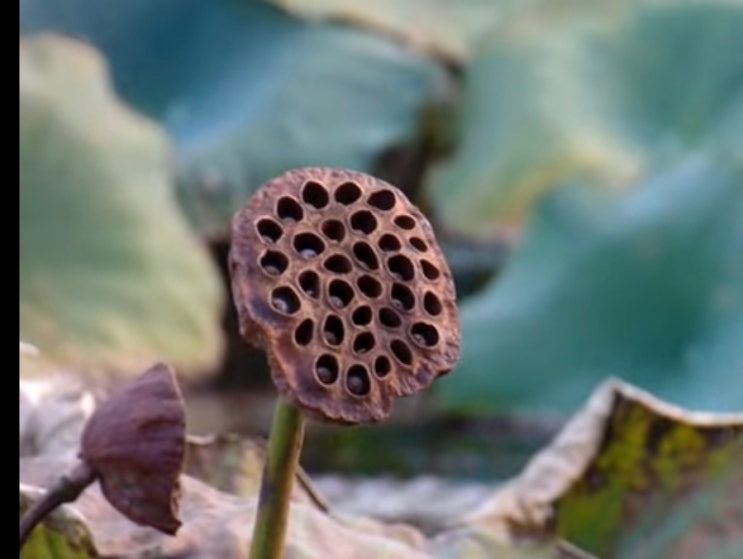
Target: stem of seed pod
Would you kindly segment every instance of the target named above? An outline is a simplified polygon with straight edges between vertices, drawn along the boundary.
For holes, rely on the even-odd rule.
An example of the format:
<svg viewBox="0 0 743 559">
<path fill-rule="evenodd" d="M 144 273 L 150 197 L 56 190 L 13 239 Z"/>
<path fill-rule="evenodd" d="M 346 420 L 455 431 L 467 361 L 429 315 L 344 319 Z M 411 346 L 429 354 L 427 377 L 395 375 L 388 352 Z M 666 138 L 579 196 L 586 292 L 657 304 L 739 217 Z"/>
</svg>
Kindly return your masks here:
<svg viewBox="0 0 743 559">
<path fill-rule="evenodd" d="M 97 479 L 97 474 L 86 462 L 80 462 L 68 473 L 62 476 L 52 487 L 48 489 L 44 496 L 32 504 L 20 520 L 20 547 L 23 546 L 33 528 L 51 512 L 61 504 L 75 501 L 83 491 Z"/>
<path fill-rule="evenodd" d="M 280 559 L 284 543 L 287 525 L 291 493 L 304 435 L 304 420 L 300 410 L 279 398 L 276 403 L 273 417 L 266 461 L 263 472 L 257 514 L 254 526 L 249 559 Z"/>
</svg>

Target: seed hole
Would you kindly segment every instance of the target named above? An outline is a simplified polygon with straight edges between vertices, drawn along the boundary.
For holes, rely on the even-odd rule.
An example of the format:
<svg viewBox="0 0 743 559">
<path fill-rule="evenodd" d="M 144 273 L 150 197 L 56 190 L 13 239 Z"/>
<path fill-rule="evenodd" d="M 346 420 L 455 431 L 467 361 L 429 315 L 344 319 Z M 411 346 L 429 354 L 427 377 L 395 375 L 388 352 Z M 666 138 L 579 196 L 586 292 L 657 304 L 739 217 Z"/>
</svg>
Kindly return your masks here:
<svg viewBox="0 0 743 559">
<path fill-rule="evenodd" d="M 360 187 L 354 183 L 350 182 L 346 182 L 338 187 L 335 192 L 335 200 L 339 203 L 345 205 L 350 205 L 359 199 L 362 193 Z"/>
<path fill-rule="evenodd" d="M 297 295 L 291 287 L 285 286 L 274 288 L 271 294 L 271 302 L 274 308 L 279 311 L 286 314 L 292 314 L 296 313 L 300 306 L 300 301 Z"/>
<path fill-rule="evenodd" d="M 320 279 L 317 273 L 311 270 L 307 270 L 300 274 L 298 280 L 300 287 L 304 293 L 311 297 L 316 298 L 320 295 Z"/>
<path fill-rule="evenodd" d="M 358 396 L 363 396 L 369 393 L 371 387 L 369 375 L 366 369 L 363 365 L 356 364 L 350 367 L 347 372 L 346 379 L 346 386 L 351 393 Z"/>
<path fill-rule="evenodd" d="M 329 203 L 329 196 L 327 190 L 319 183 L 312 181 L 308 181 L 304 186 L 302 190 L 302 198 L 304 202 L 318 209 L 324 208 Z"/>
<path fill-rule="evenodd" d="M 430 315 L 434 316 L 438 316 L 442 311 L 442 304 L 438 297 L 433 293 L 429 291 L 424 294 L 423 304 L 424 308 Z"/>
<path fill-rule="evenodd" d="M 353 246 L 353 253 L 356 259 L 368 269 L 371 270 L 376 270 L 379 266 L 379 262 L 374 250 L 371 245 L 363 241 L 358 241 Z"/>
<path fill-rule="evenodd" d="M 424 252 L 428 250 L 428 246 L 424 240 L 418 237 L 411 237 L 409 240 L 410 244 L 416 249 L 421 252 Z"/>
<path fill-rule="evenodd" d="M 374 364 L 374 372 L 378 378 L 382 378 L 391 372 L 392 367 L 390 359 L 387 356 L 381 355 L 375 359 Z"/>
<path fill-rule="evenodd" d="M 397 328 L 401 325 L 402 321 L 400 317 L 397 312 L 392 309 L 387 307 L 383 307 L 379 312 L 379 319 L 381 324 L 389 328 Z"/>
<path fill-rule="evenodd" d="M 353 298 L 354 294 L 353 287 L 344 280 L 336 279 L 331 281 L 328 288 L 328 296 L 330 304 L 337 308 L 342 308 L 348 305 Z"/>
<path fill-rule="evenodd" d="M 385 252 L 395 252 L 401 250 L 401 244 L 399 240 L 395 235 L 389 234 L 383 234 L 378 241 L 378 245 L 381 250 Z"/>
<path fill-rule="evenodd" d="M 299 203 L 294 198 L 284 196 L 278 200 L 276 212 L 279 218 L 286 223 L 298 222 L 302 220 L 304 213 Z"/>
<path fill-rule="evenodd" d="M 359 326 L 363 326 L 367 325 L 371 322 L 373 314 L 371 309 L 368 305 L 364 305 L 354 309 L 351 319 L 354 325 Z"/>
<path fill-rule="evenodd" d="M 423 347 L 433 347 L 437 345 L 440 339 L 438 331 L 433 325 L 422 322 L 416 322 L 411 329 L 410 334 L 415 343 Z"/>
<path fill-rule="evenodd" d="M 357 279 L 357 284 L 360 291 L 369 298 L 377 298 L 382 292 L 382 286 L 380 282 L 373 277 L 368 275 L 363 275 Z"/>
<path fill-rule="evenodd" d="M 405 281 L 409 281 L 413 279 L 414 275 L 414 266 L 412 261 L 407 257 L 401 254 L 389 258 L 387 262 L 388 268 L 394 279 Z"/>
<path fill-rule="evenodd" d="M 399 227 L 406 230 L 411 230 L 415 228 L 416 221 L 409 215 L 399 215 L 394 218 L 394 223 Z"/>
<path fill-rule="evenodd" d="M 306 319 L 300 323 L 295 330 L 294 334 L 294 338 L 296 343 L 301 346 L 305 346 L 309 344 L 312 340 L 313 334 L 313 327 L 314 325 L 312 319 Z"/>
<path fill-rule="evenodd" d="M 394 207 L 396 199 L 394 194 L 391 190 L 383 189 L 385 190 L 380 190 L 370 195 L 367 202 L 372 206 L 385 211 L 392 209 Z"/>
<path fill-rule="evenodd" d="M 321 382 L 328 385 L 332 384 L 337 380 L 339 367 L 336 359 L 333 355 L 324 354 L 318 358 L 315 364 L 315 372 L 318 379 Z"/>
<path fill-rule="evenodd" d="M 350 272 L 352 268 L 352 265 L 348 258 L 340 254 L 333 254 L 324 261 L 323 265 L 325 269 L 331 272 L 339 274 L 345 274 Z"/>
<path fill-rule="evenodd" d="M 395 357 L 404 365 L 408 365 L 412 364 L 413 358 L 412 353 L 408 345 L 403 341 L 398 339 L 394 339 L 390 344 L 390 348 Z"/>
<path fill-rule="evenodd" d="M 340 242 L 345 238 L 345 226 L 341 221 L 333 219 L 328 219 L 321 224 L 321 229 L 326 238 L 333 241 Z"/>
<path fill-rule="evenodd" d="M 364 332 L 357 335 L 354 340 L 353 345 L 353 351 L 359 354 L 364 354 L 369 352 L 374 347 L 376 342 L 374 336 L 369 332 Z"/>
<path fill-rule="evenodd" d="M 391 303 L 398 308 L 410 311 L 415 305 L 415 296 L 410 288 L 400 283 L 394 283 L 391 292 Z"/>
<path fill-rule="evenodd" d="M 327 343 L 333 346 L 339 346 L 343 341 L 345 332 L 342 320 L 338 316 L 330 314 L 326 318 L 323 327 L 323 335 Z"/>
<path fill-rule="evenodd" d="M 260 265 L 267 274 L 273 276 L 279 276 L 287 269 L 289 262 L 287 257 L 282 252 L 270 250 L 264 253 L 260 260 Z"/>
<path fill-rule="evenodd" d="M 269 243 L 275 243 L 279 240 L 283 233 L 281 226 L 275 221 L 269 218 L 263 218 L 258 221 L 257 228 L 259 234 L 264 242 Z"/>
<path fill-rule="evenodd" d="M 296 234 L 293 240 L 294 249 L 299 255 L 306 259 L 314 258 L 325 250 L 325 245 L 321 238 L 315 234 L 310 232 Z"/>
<path fill-rule="evenodd" d="M 433 264 L 429 261 L 425 259 L 421 259 L 421 265 L 423 273 L 426 278 L 430 280 L 435 280 L 439 278 L 440 272 L 438 268 Z"/>
<path fill-rule="evenodd" d="M 352 230 L 353 229 L 367 235 L 373 232 L 377 226 L 377 221 L 373 214 L 366 210 L 362 210 L 352 214 L 350 221 Z"/>
</svg>

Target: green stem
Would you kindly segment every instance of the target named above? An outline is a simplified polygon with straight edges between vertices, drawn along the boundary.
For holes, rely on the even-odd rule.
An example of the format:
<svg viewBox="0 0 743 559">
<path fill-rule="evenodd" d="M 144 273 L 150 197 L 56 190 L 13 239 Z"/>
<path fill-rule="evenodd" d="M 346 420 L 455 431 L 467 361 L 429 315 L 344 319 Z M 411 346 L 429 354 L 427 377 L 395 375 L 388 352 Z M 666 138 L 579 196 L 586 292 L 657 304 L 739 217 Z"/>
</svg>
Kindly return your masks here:
<svg viewBox="0 0 743 559">
<path fill-rule="evenodd" d="M 275 406 L 268 448 L 266 463 L 263 472 L 258 509 L 251 542 L 250 559 L 280 559 L 284 542 L 287 524 L 291 492 L 302 444 L 304 429 L 304 420 L 300 410 L 279 398 Z"/>
</svg>

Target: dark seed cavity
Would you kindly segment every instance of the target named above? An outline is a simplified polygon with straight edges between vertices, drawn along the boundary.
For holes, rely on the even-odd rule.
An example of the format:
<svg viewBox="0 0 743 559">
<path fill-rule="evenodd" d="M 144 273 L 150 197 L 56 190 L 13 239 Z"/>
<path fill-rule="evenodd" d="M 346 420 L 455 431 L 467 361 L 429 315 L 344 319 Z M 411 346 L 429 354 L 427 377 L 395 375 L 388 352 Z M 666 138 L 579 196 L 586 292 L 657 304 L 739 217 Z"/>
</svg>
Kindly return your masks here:
<svg viewBox="0 0 743 559">
<path fill-rule="evenodd" d="M 312 319 L 306 319 L 300 323 L 295 330 L 294 334 L 294 338 L 296 343 L 301 346 L 306 346 L 312 341 L 313 333 L 313 329 L 314 325 Z"/>
<path fill-rule="evenodd" d="M 281 275 L 287 268 L 289 264 L 289 260 L 282 252 L 271 250 L 264 253 L 260 260 L 260 266 L 268 275 L 276 277 Z"/>
<path fill-rule="evenodd" d="M 417 250 L 421 252 L 426 252 L 428 249 L 426 242 L 422 239 L 418 237 L 411 237 L 409 240 L 410 244 Z"/>
<path fill-rule="evenodd" d="M 331 281 L 328 288 L 328 295 L 330 303 L 337 308 L 341 308 L 345 307 L 350 303 L 354 296 L 354 292 L 352 286 L 344 280 L 336 279 Z"/>
<path fill-rule="evenodd" d="M 394 339 L 390 344 L 390 348 L 393 354 L 401 364 L 408 365 L 412 364 L 413 359 L 411 351 L 409 347 L 404 341 L 398 339 Z"/>
<path fill-rule="evenodd" d="M 350 393 L 357 396 L 363 396 L 369 393 L 371 387 L 369 375 L 366 369 L 363 365 L 356 364 L 350 367 L 347 372 L 346 379 L 346 385 Z"/>
<path fill-rule="evenodd" d="M 323 222 L 321 226 L 321 230 L 324 236 L 330 241 L 341 242 L 345 237 L 345 226 L 340 220 L 330 219 Z"/>
<path fill-rule="evenodd" d="M 296 252 L 305 259 L 310 259 L 322 253 L 325 249 L 325 244 L 321 238 L 315 234 L 310 232 L 296 234 L 293 240 L 293 245 Z"/>
<path fill-rule="evenodd" d="M 302 197 L 303 201 L 317 209 L 323 209 L 329 202 L 329 196 L 327 191 L 323 185 L 313 181 L 308 181 L 304 186 L 302 190 Z"/>
<path fill-rule="evenodd" d="M 415 296 L 410 288 L 400 283 L 394 283 L 391 292 L 391 302 L 394 307 L 409 311 L 415 306 Z"/>
<path fill-rule="evenodd" d="M 420 347 L 435 347 L 439 342 L 440 337 L 437 328 L 430 324 L 422 322 L 416 322 L 411 329 L 411 337 Z"/>
<path fill-rule="evenodd" d="M 366 210 L 355 212 L 350 218 L 351 228 L 363 234 L 367 235 L 373 232 L 377 227 L 377 221 L 373 214 Z"/>
<path fill-rule="evenodd" d="M 274 288 L 271 294 L 271 303 L 275 309 L 285 314 L 295 314 L 299 309 L 300 305 L 300 301 L 297 295 L 291 287 L 285 286 Z"/>
<path fill-rule="evenodd" d="M 378 297 L 381 295 L 383 288 L 379 281 L 370 275 L 362 275 L 357 280 L 357 285 L 360 291 L 366 296 L 373 299 Z"/>
<path fill-rule="evenodd" d="M 421 259 L 421 266 L 424 276 L 428 279 L 433 281 L 439 278 L 440 272 L 438 268 L 432 263 L 425 259 Z"/>
<path fill-rule="evenodd" d="M 304 213 L 299 203 L 295 199 L 285 196 L 280 198 L 277 204 L 276 211 L 277 216 L 284 222 L 289 224 L 301 221 L 304 217 Z"/>
<path fill-rule="evenodd" d="M 333 346 L 337 346 L 343 343 L 345 333 L 342 320 L 337 315 L 329 315 L 325 320 L 323 327 L 323 335 L 327 343 Z"/>
<path fill-rule="evenodd" d="M 351 182 L 347 182 L 338 187 L 335 192 L 335 201 L 343 205 L 350 205 L 357 201 L 362 196 L 361 188 L 356 184 Z"/>
<path fill-rule="evenodd" d="M 400 241 L 395 235 L 391 234 L 383 234 L 378 241 L 378 245 L 381 250 L 385 252 L 395 252 L 400 250 L 402 246 Z"/>
<path fill-rule="evenodd" d="M 300 274 L 298 280 L 300 287 L 305 294 L 313 298 L 317 298 L 320 293 L 320 279 L 317 273 L 311 270 L 306 270 Z"/>
<path fill-rule="evenodd" d="M 404 281 L 411 281 L 414 277 L 414 271 L 415 269 L 412 261 L 406 256 L 402 254 L 398 254 L 389 258 L 387 262 L 388 268 L 394 279 Z"/>
<path fill-rule="evenodd" d="M 274 244 L 280 239 L 283 234 L 283 230 L 279 223 L 270 218 L 262 218 L 257 223 L 257 229 L 258 233 L 264 242 Z"/>
<path fill-rule="evenodd" d="M 338 363 L 335 357 L 328 354 L 324 354 L 319 357 L 315 365 L 315 372 L 318 380 L 324 384 L 328 385 L 332 384 L 337 380 L 339 368 Z"/>
<path fill-rule="evenodd" d="M 373 335 L 369 332 L 364 332 L 357 335 L 354 339 L 353 344 L 353 351 L 359 354 L 363 354 L 367 353 L 375 347 L 376 341 Z"/>
<path fill-rule="evenodd" d="M 394 207 L 396 200 L 395 195 L 392 191 L 385 189 L 373 193 L 369 196 L 368 201 L 369 205 L 384 211 L 388 211 Z"/>
<path fill-rule="evenodd" d="M 375 252 L 371 245 L 363 241 L 359 241 L 353 244 L 353 253 L 356 260 L 369 270 L 377 270 L 379 267 L 379 262 Z"/>
<path fill-rule="evenodd" d="M 399 215 L 394 218 L 394 223 L 402 229 L 407 230 L 411 230 L 415 228 L 416 222 L 411 216 L 407 215 Z"/>
<path fill-rule="evenodd" d="M 378 378 L 382 378 L 386 376 L 391 372 L 392 366 L 390 359 L 387 356 L 381 355 L 375 359 L 374 364 L 374 373 Z"/>
<path fill-rule="evenodd" d="M 373 315 L 372 309 L 368 305 L 364 305 L 359 307 L 354 310 L 351 319 L 353 324 L 357 326 L 363 326 L 367 325 L 371 322 Z"/>
<path fill-rule="evenodd" d="M 328 271 L 338 274 L 348 274 L 352 269 L 352 264 L 346 256 L 339 254 L 333 254 L 326 259 L 323 263 L 323 267 Z"/>
<path fill-rule="evenodd" d="M 427 291 L 424 296 L 423 302 L 423 306 L 426 311 L 432 316 L 437 316 L 441 313 L 443 309 L 442 304 L 440 300 L 433 292 Z"/>
<path fill-rule="evenodd" d="M 379 312 L 379 319 L 380 323 L 386 327 L 391 328 L 398 328 L 402 323 L 400 316 L 392 309 L 387 307 L 383 307 Z"/>
</svg>

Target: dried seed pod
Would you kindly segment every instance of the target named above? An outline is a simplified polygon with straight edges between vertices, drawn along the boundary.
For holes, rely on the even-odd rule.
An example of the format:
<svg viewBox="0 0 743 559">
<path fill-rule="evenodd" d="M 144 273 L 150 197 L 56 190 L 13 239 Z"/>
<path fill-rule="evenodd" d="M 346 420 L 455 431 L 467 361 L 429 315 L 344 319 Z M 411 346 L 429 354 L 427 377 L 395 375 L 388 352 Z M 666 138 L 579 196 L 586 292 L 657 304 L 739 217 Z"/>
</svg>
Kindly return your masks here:
<svg viewBox="0 0 743 559">
<path fill-rule="evenodd" d="M 239 316 L 242 337 L 267 351 L 274 381 L 282 396 L 319 418 L 342 423 L 376 422 L 388 416 L 393 399 L 416 393 L 453 368 L 459 356 L 459 325 L 452 278 L 429 223 L 396 187 L 363 173 L 329 168 L 305 168 L 289 172 L 263 185 L 233 219 L 230 265 L 233 295 Z"/>
<path fill-rule="evenodd" d="M 185 407 L 171 367 L 159 363 L 147 371 L 133 383 L 117 392 L 97 408 L 87 424 L 82 435 L 80 458 L 92 468 L 99 479 L 104 496 L 118 510 L 134 522 L 150 526 L 169 534 L 175 534 L 181 523 L 178 517 L 178 503 L 180 495 L 179 477 L 183 467 L 185 452 Z"/>
</svg>

